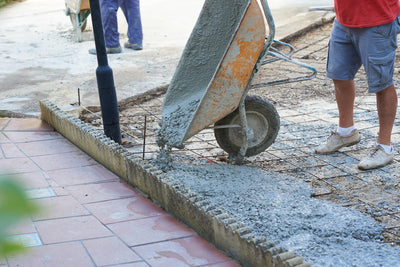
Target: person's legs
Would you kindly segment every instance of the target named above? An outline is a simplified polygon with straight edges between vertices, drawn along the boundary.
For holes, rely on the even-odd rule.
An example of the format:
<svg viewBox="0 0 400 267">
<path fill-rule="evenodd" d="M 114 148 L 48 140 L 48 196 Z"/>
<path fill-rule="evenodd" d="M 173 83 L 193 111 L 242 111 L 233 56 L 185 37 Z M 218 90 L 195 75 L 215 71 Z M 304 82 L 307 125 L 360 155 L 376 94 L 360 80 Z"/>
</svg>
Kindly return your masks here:
<svg viewBox="0 0 400 267">
<path fill-rule="evenodd" d="M 394 156 L 395 151 L 391 146 L 391 134 L 394 122 L 397 109 L 397 94 L 394 85 L 392 85 L 387 88 L 383 90 L 376 93 L 377 101 L 377 106 L 379 122 L 379 132 L 377 142 L 377 144 L 373 150 L 370 155 L 361 160 L 357 167 L 364 170 L 382 167 L 386 165 L 391 162 Z"/>
<path fill-rule="evenodd" d="M 143 36 L 140 9 L 140 4 L 139 0 L 120 0 L 121 4 L 121 8 L 124 14 L 128 24 L 128 34 L 127 32 L 128 39 L 130 44 L 136 44 L 142 46 Z"/>
<path fill-rule="evenodd" d="M 355 86 L 354 81 L 350 80 L 340 81 L 342 80 L 333 80 L 335 88 L 335 95 L 337 103 L 339 114 L 339 127 L 346 128 L 350 127 L 354 125 L 353 114 L 354 103 L 355 97 Z"/>
<path fill-rule="evenodd" d="M 103 25 L 104 32 L 105 42 L 107 48 L 113 48 L 120 47 L 119 39 L 118 24 L 117 16 L 118 4 L 118 0 L 100 0 L 101 13 Z"/>
<path fill-rule="evenodd" d="M 332 79 L 335 87 L 335 93 L 339 114 L 339 129 L 331 132 L 331 133 L 326 142 L 315 148 L 315 152 L 319 154 L 325 154 L 332 153 L 343 147 L 354 145 L 360 141 L 360 137 L 358 131 L 354 128 L 353 113 L 355 94 L 355 86 L 353 81 L 354 77 L 361 65 L 361 61 L 357 52 L 350 38 L 351 35 L 348 29 L 335 21 L 332 30 L 329 45 L 327 67 L 327 77 Z M 347 133 L 342 135 L 342 133 L 337 131 L 347 127 L 347 129 L 343 129 Z"/>
<path fill-rule="evenodd" d="M 360 161 L 358 165 L 359 169 L 369 169 L 382 167 L 391 162 L 394 156 L 394 150 L 391 146 L 391 135 L 397 109 L 397 94 L 393 84 L 394 64 L 396 56 L 397 40 L 397 35 L 400 29 L 398 19 L 390 23 L 366 29 L 360 32 L 358 43 L 359 50 L 362 57 L 363 64 L 367 75 L 368 85 L 370 93 L 376 93 L 377 108 L 379 123 L 379 132 L 377 140 L 377 145 L 369 155 Z"/>
<path fill-rule="evenodd" d="M 353 80 L 333 80 L 335 88 L 335 93 L 339 114 L 339 127 L 344 128 L 348 128 L 354 126 L 353 113 L 354 102 L 355 96 L 355 88 Z M 334 152 L 338 150 L 343 147 L 354 145 L 360 141 L 360 137 L 357 130 L 355 128 L 343 137 L 338 131 L 333 131 L 325 143 L 322 144 L 315 149 L 315 152 L 319 154 L 325 154 Z"/>
<path fill-rule="evenodd" d="M 387 88 L 377 93 L 376 94 L 379 123 L 379 133 L 377 143 L 385 145 L 390 146 L 391 140 L 391 136 L 392 130 L 396 115 L 397 109 L 397 94 L 394 85 L 392 85 Z"/>
</svg>

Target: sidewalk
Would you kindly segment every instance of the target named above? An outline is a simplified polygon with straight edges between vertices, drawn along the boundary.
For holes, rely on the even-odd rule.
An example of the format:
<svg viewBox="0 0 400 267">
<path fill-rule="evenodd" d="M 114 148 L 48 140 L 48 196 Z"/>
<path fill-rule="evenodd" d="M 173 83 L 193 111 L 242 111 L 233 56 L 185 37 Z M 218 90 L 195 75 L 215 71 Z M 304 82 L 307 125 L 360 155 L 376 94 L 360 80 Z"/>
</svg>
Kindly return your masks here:
<svg viewBox="0 0 400 267">
<path fill-rule="evenodd" d="M 13 266 L 133 266 L 213 266 L 225 267 L 240 265 L 200 237 L 196 233 L 164 211 L 75 146 L 45 123 L 38 119 L 18 119 L 0 118 L 0 171 L 15 174 L 25 187 L 31 199 L 42 207 L 43 212 L 16 227 L 11 234 L 22 240 L 29 247 L 28 254 L 0 260 L 0 267 Z"/>
</svg>

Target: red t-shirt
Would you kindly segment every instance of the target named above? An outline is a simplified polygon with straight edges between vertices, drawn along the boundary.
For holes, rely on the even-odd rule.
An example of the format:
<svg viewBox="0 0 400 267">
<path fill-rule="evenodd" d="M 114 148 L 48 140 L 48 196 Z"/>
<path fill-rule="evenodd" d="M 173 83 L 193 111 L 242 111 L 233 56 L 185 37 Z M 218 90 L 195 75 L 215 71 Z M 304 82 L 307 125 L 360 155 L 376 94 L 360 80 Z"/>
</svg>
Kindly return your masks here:
<svg viewBox="0 0 400 267">
<path fill-rule="evenodd" d="M 400 0 L 334 0 L 335 6 L 336 17 L 339 23 L 345 26 L 354 28 L 369 27 L 381 25 L 392 22 L 400 13 Z"/>
</svg>

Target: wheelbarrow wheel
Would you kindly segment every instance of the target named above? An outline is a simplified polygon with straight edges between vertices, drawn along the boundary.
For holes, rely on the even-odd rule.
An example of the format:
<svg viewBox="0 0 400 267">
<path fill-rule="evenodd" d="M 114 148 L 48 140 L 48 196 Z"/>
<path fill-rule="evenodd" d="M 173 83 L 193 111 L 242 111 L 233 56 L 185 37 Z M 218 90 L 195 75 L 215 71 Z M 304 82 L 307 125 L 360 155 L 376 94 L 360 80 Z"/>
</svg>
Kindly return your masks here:
<svg viewBox="0 0 400 267">
<path fill-rule="evenodd" d="M 257 96 L 247 96 L 245 100 L 245 105 L 248 128 L 248 148 L 246 152 L 246 156 L 251 156 L 256 155 L 262 152 L 272 145 L 276 138 L 280 127 L 280 118 L 274 106 L 266 100 Z M 240 118 L 239 109 L 236 110 L 214 124 L 217 126 L 221 126 L 214 129 L 214 134 L 217 142 L 222 149 L 231 155 L 238 155 L 243 142 L 242 131 L 242 127 L 240 127 Z"/>
</svg>

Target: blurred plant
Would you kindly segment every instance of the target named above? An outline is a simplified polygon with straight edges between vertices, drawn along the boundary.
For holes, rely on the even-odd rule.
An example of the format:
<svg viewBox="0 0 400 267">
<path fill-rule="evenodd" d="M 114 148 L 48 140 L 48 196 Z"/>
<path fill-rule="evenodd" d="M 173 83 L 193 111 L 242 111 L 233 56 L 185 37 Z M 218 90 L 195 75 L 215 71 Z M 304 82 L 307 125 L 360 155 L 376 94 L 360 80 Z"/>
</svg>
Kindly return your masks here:
<svg viewBox="0 0 400 267">
<path fill-rule="evenodd" d="M 7 3 L 15 1 L 16 0 L 0 0 L 0 7 L 2 7 L 6 5 Z"/>
<path fill-rule="evenodd" d="M 27 194 L 24 189 L 16 180 L 14 176 L 8 175 L 0 174 L 0 258 L 20 252 L 24 249 L 23 245 L 12 240 L 8 235 L 8 231 L 19 222 L 24 219 L 28 218 L 32 215 L 38 212 L 38 207 L 28 200 Z"/>
</svg>

